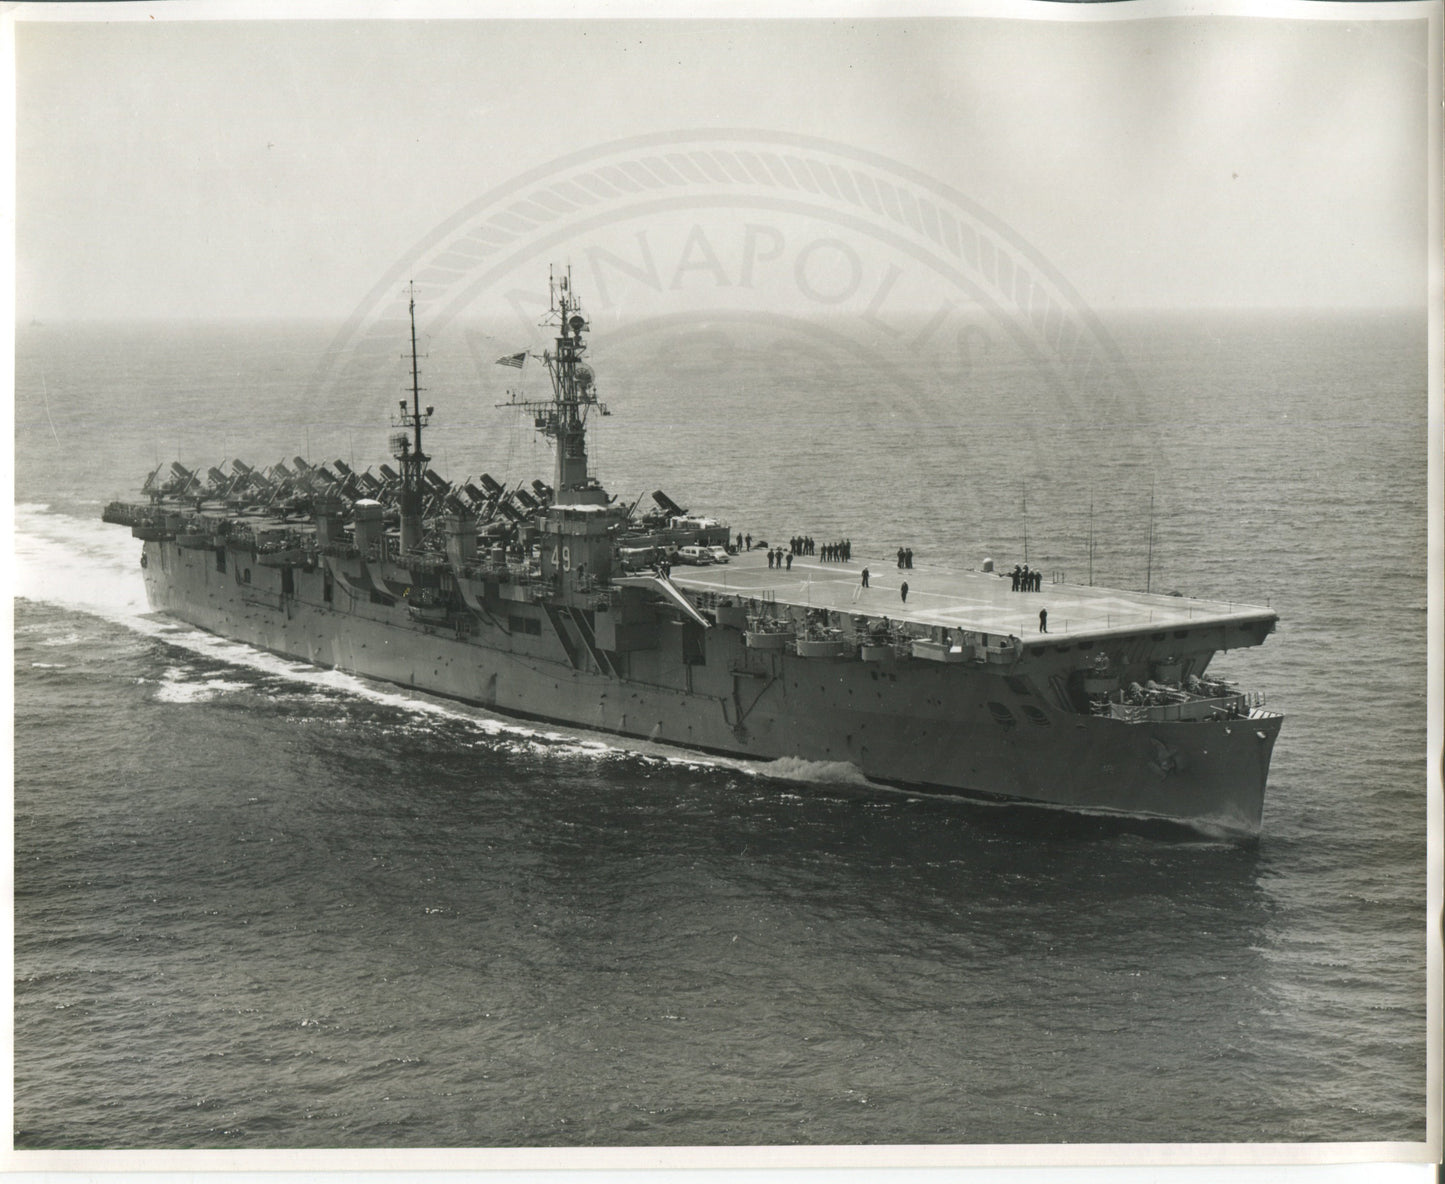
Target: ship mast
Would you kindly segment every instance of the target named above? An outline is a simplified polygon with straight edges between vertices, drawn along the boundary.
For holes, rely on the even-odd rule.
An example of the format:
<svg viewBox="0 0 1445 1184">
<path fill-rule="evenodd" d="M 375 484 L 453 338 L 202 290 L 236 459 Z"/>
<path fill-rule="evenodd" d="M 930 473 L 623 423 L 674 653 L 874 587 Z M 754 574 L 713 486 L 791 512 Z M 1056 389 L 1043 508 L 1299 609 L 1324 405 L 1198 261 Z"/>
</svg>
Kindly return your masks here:
<svg viewBox="0 0 1445 1184">
<path fill-rule="evenodd" d="M 545 350 L 542 357 L 552 385 L 551 401 L 512 401 L 504 406 L 519 407 L 534 414 L 534 426 L 555 443 L 554 498 L 560 504 L 606 504 L 607 494 L 589 473 L 586 440 L 586 421 L 589 410 L 595 406 L 605 416 L 608 408 L 597 399 L 592 368 L 582 360 L 587 347 L 582 335 L 591 327 L 581 314 L 579 302 L 572 288 L 570 266 L 564 276 L 549 275 L 549 313 L 542 323 L 559 327 L 554 349 Z"/>
<path fill-rule="evenodd" d="M 407 552 L 420 546 L 422 539 L 422 510 L 424 499 L 425 475 L 429 459 L 423 450 L 422 431 L 433 413 L 433 407 L 421 408 L 415 313 L 414 284 L 409 287 L 409 308 L 411 339 L 412 404 L 409 410 L 405 399 L 399 400 L 400 416 L 392 423 L 403 430 L 392 436 L 392 454 L 399 463 L 401 471 L 401 487 L 398 500 L 402 551 Z M 409 439 L 405 429 L 411 429 L 413 436 Z"/>
</svg>

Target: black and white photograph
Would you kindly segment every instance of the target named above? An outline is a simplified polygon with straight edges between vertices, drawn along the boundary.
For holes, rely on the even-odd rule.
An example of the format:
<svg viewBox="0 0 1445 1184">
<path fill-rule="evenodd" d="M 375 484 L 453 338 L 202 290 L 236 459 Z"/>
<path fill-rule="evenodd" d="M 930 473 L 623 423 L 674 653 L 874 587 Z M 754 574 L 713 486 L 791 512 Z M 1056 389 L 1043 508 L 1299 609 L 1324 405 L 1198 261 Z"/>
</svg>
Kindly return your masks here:
<svg viewBox="0 0 1445 1184">
<path fill-rule="evenodd" d="M 20 3 L 3 16 L 13 75 L 13 939 L 11 1171 L 327 1168 L 1020 1168 L 1235 1164 L 1283 1182 L 1304 1165 L 1429 1174 L 1440 1153 L 1441 3 L 975 3 L 698 8 L 399 5 L 226 6 Z"/>
</svg>

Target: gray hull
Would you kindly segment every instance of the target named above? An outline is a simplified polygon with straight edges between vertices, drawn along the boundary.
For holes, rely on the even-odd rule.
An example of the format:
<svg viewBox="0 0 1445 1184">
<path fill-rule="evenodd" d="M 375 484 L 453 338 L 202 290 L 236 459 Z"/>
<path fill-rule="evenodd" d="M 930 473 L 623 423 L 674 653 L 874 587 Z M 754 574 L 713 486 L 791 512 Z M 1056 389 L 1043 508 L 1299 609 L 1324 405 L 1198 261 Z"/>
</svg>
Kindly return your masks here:
<svg viewBox="0 0 1445 1184">
<path fill-rule="evenodd" d="M 213 552 L 148 541 L 144 548 L 145 580 L 151 607 L 211 632 L 305 661 L 466 701 L 498 711 L 762 761 L 782 757 L 852 764 L 870 779 L 930 791 L 1190 823 L 1247 835 L 1258 832 L 1271 753 L 1281 720 L 1270 712 L 1229 720 L 1135 723 L 1063 710 L 1046 693 L 1048 669 L 943 664 L 892 657 L 876 662 L 749 648 L 741 630 L 719 626 L 701 631 L 667 618 L 650 623 L 648 648 L 628 649 L 591 614 L 539 605 L 477 600 L 466 613 L 419 614 L 364 588 L 399 589 L 405 570 L 327 573 L 325 566 L 279 571 L 232 552 L 224 571 Z"/>
</svg>

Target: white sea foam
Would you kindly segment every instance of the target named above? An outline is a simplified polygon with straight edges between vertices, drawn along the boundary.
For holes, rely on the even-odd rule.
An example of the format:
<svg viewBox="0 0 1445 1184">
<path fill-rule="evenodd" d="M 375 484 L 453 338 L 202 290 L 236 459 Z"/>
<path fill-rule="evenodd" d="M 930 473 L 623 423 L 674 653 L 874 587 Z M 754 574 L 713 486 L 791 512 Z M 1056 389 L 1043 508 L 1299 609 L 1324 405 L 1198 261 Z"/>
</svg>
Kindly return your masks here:
<svg viewBox="0 0 1445 1184">
<path fill-rule="evenodd" d="M 842 761 L 815 761 L 792 757 L 785 757 L 774 760 L 747 763 L 750 770 L 763 777 L 798 782 L 873 787 L 875 783 L 871 782 L 855 764 Z"/>
<path fill-rule="evenodd" d="M 214 697 L 214 692 L 203 684 L 180 681 L 166 681 L 161 683 L 154 694 L 156 701 L 178 704 L 187 704 L 206 701 Z"/>
<path fill-rule="evenodd" d="M 16 506 L 14 595 L 32 600 L 72 608 L 113 620 L 129 618 L 148 611 L 139 566 L 139 544 L 122 531 L 111 526 L 51 513 L 45 508 L 34 504 Z"/>
<path fill-rule="evenodd" d="M 53 647 L 60 646 L 69 646 L 78 644 L 84 639 L 80 633 L 73 631 L 50 636 L 35 643 L 39 646 Z"/>
<path fill-rule="evenodd" d="M 230 680 L 218 677 L 193 678 L 191 672 L 182 667 L 174 666 L 166 670 L 154 695 L 155 699 L 162 702 L 179 703 L 203 702 L 224 694 L 251 689 L 253 684 L 243 681 Z"/>
</svg>

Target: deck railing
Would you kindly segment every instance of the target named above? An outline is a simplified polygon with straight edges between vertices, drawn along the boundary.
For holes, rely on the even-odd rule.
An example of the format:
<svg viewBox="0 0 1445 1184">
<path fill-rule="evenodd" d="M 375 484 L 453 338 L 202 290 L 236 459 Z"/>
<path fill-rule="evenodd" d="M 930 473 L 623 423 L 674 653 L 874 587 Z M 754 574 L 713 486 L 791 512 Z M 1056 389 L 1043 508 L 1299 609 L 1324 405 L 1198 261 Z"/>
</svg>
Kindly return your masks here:
<svg viewBox="0 0 1445 1184">
<path fill-rule="evenodd" d="M 1101 704 L 1099 713 L 1126 723 L 1175 722 L 1200 720 L 1253 718 L 1264 708 L 1265 696 L 1263 692 L 1249 692 L 1214 698 L 1172 698 L 1169 702 L 1144 704 L 1112 703 Z"/>
</svg>

